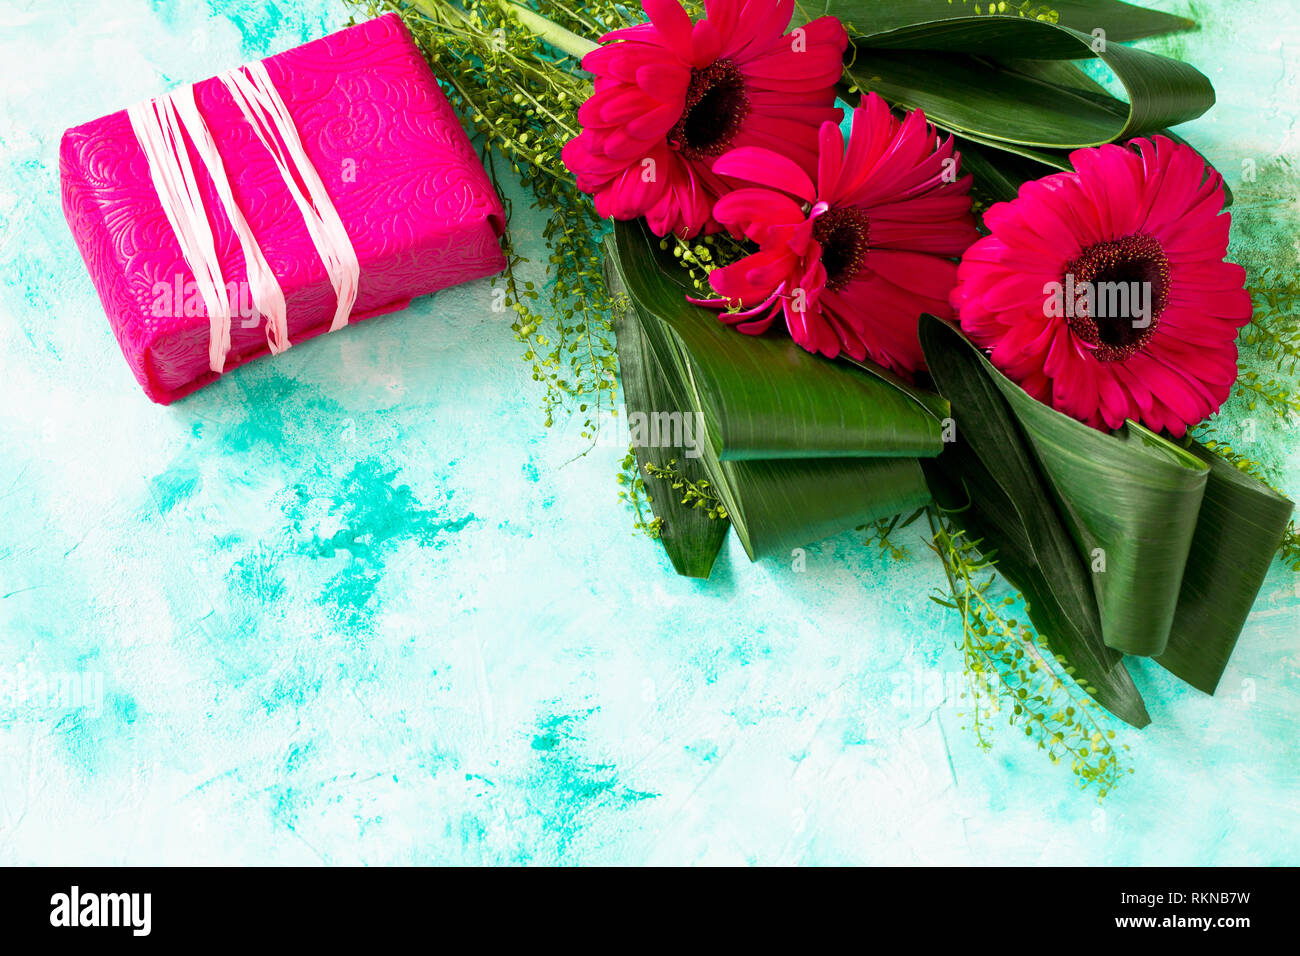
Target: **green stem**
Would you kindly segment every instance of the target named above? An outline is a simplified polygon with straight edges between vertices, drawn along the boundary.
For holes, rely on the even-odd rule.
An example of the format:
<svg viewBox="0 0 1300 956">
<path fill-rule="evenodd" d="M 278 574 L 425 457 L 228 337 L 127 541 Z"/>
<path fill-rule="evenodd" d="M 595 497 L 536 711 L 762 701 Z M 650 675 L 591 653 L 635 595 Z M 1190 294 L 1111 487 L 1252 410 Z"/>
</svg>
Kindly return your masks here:
<svg viewBox="0 0 1300 956">
<path fill-rule="evenodd" d="M 514 15 L 521 25 L 532 32 L 547 44 L 579 60 L 597 48 L 598 44 L 578 35 L 525 7 L 509 0 L 497 0 L 500 6 Z"/>
</svg>

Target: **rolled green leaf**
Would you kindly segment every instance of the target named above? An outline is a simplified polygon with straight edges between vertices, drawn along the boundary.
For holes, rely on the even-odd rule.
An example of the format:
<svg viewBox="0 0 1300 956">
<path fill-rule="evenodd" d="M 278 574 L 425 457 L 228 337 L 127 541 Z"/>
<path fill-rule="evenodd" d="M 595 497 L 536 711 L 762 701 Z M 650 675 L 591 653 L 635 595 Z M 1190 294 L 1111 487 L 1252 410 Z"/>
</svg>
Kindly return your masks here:
<svg viewBox="0 0 1300 956">
<path fill-rule="evenodd" d="M 1293 510 L 1292 502 L 1192 440 L 1187 442 L 1189 452 L 1209 465 L 1207 489 L 1197 522 L 1168 646 L 1156 660 L 1167 670 L 1206 693 L 1213 694 L 1280 543 Z"/>
<path fill-rule="evenodd" d="M 1010 201 L 1017 198 L 1020 186 L 1025 182 L 1041 178 L 1058 170 L 1034 159 L 976 142 L 964 137 L 956 137 L 956 148 L 960 155 L 960 171 L 973 175 L 976 194 L 985 196 L 995 202 Z"/>
<path fill-rule="evenodd" d="M 1125 42 L 1161 34 L 1194 28 L 1197 22 L 1186 17 L 1113 0 L 1057 0 L 1041 4 L 1055 11 L 1061 23 L 1087 33 L 1098 27 L 1103 28 L 1109 38 Z"/>
<path fill-rule="evenodd" d="M 846 362 L 832 362 L 807 353 L 782 336 L 746 336 L 722 325 L 716 312 L 689 304 L 681 269 L 667 257 L 642 223 L 618 222 L 608 246 L 609 267 L 627 293 L 642 336 L 654 360 L 665 387 L 657 402 L 704 416 L 710 440 L 703 443 L 701 462 L 750 558 L 775 555 L 878 518 L 914 510 L 931 497 L 916 456 L 936 456 L 943 447 L 941 417 L 946 417 L 947 404 L 939 397 Z M 652 504 L 668 525 L 670 516 L 657 510 L 663 496 L 656 495 Z"/>
<path fill-rule="evenodd" d="M 989 139 L 978 134 L 957 136 L 963 171 L 972 172 L 984 192 L 996 200 L 1012 200 L 1023 182 L 1072 168 L 1067 150 L 1035 148 L 1021 144 Z M 1075 63 L 1056 60 L 1030 60 L 1018 59 L 999 60 L 997 66 L 1046 82 L 1068 88 L 1122 117 L 1127 113 L 1127 105 L 1115 99 Z M 1146 131 L 1146 135 L 1163 135 L 1179 143 L 1187 143 L 1180 135 L 1168 129 Z M 1224 181 L 1225 206 L 1231 206 L 1234 197 Z"/>
<path fill-rule="evenodd" d="M 729 530 L 729 521 L 709 516 L 708 509 L 685 504 L 679 494 L 652 481 L 647 486 L 652 510 L 661 520 L 659 540 L 678 574 L 695 578 L 707 578 Z M 676 415 L 678 423 L 686 420 L 680 416 L 693 413 L 672 394 L 668 378 L 661 370 L 640 327 L 634 307 L 630 305 L 624 312 L 615 316 L 614 322 L 624 403 L 628 416 Z M 661 442 L 636 444 L 633 449 L 640 473 L 645 476 L 647 464 L 674 469 L 688 481 L 699 482 L 709 477 L 695 450 L 683 440 L 675 444 Z M 614 297 L 625 293 L 616 270 L 606 268 L 606 280 Z M 685 439 L 680 426 L 676 436 Z M 670 440 L 673 435 L 671 427 L 666 430 Z"/>
<path fill-rule="evenodd" d="M 1050 17 L 1055 14 L 1059 23 L 1090 34 L 1096 28 L 1104 28 L 1109 39 L 1125 41 L 1191 28 L 1196 23 L 1187 18 L 1114 0 L 1058 0 L 1054 2 L 1031 0 L 1011 0 L 996 14 L 997 0 L 890 0 L 814 0 L 799 4 L 799 16 L 805 21 L 826 14 L 834 14 L 844 21 L 852 36 L 869 37 L 928 21 L 970 18 L 989 20 Z"/>
<path fill-rule="evenodd" d="M 1000 373 L 956 328 L 925 315 L 920 337 L 936 382 L 955 407 L 958 444 L 926 468 L 937 500 L 947 508 L 963 508 L 972 534 L 986 538 L 980 549 L 995 554 L 998 568 L 1027 595 L 1033 622 L 1050 641 L 1059 637 L 1104 660 L 1096 646 L 1150 657 L 1195 687 L 1213 694 L 1294 510 L 1292 502 L 1190 439 L 1180 446 L 1132 422 L 1113 434 L 1092 429 L 1038 402 Z M 1062 530 L 1075 546 L 1073 563 L 1062 548 Z M 1093 601 L 1080 591 L 1083 580 L 1091 581 Z M 1098 701 L 1124 717 L 1099 693 Z"/>
<path fill-rule="evenodd" d="M 706 453 L 705 463 L 722 497 L 740 540 L 750 558 L 788 556 L 793 548 L 809 544 L 872 521 L 914 511 L 932 499 L 923 471 L 916 458 L 839 458 L 720 461 Z"/>
<path fill-rule="evenodd" d="M 1107 646 L 1128 654 L 1154 656 L 1164 651 L 1170 635 L 1183 576 L 1206 484 L 1208 466 L 1194 455 L 1131 421 L 1114 434 L 1094 429 L 1037 401 L 981 357 L 987 374 L 1002 393 L 1028 439 L 1090 578 L 1098 601 L 1103 637 Z"/>
<path fill-rule="evenodd" d="M 1202 115 L 1214 102 L 1213 87 L 1201 73 L 1188 64 L 1109 41 L 1094 51 L 1094 38 L 1071 28 L 1035 20 L 994 17 L 942 21 L 914 26 L 856 41 L 849 73 L 860 88 L 877 92 L 893 105 L 924 109 L 928 118 L 942 128 L 979 140 L 1042 149 L 1070 149 L 1116 141 L 1190 120 Z M 1041 59 L 1074 59 L 1096 57 L 1105 62 L 1125 89 L 1129 103 L 989 63 L 984 57 L 1023 56 L 1028 49 Z"/>
<path fill-rule="evenodd" d="M 617 268 L 635 304 L 670 330 L 686 358 L 678 373 L 693 384 L 717 458 L 728 461 L 786 458 L 845 457 L 912 457 L 937 455 L 942 447 L 942 419 L 946 405 L 938 396 L 907 389 L 885 371 L 813 356 L 782 335 L 748 336 L 724 325 L 716 312 L 690 304 L 683 271 L 642 223 L 616 223 L 614 238 Z"/>
<path fill-rule="evenodd" d="M 1106 644 L 1097 597 L 1073 535 L 1059 511 L 1050 480 L 1044 473 L 1019 417 L 993 377 L 998 374 L 958 330 L 931 315 L 922 315 L 919 333 L 927 364 L 941 393 L 952 403 L 957 439 L 940 458 L 925 465 L 936 500 L 951 512 L 982 551 L 1026 598 L 1031 621 L 1056 653 L 1063 655 L 1075 670 L 1073 676 L 1104 708 L 1138 728 L 1151 722 L 1142 700 L 1122 662 L 1122 654 Z"/>
</svg>

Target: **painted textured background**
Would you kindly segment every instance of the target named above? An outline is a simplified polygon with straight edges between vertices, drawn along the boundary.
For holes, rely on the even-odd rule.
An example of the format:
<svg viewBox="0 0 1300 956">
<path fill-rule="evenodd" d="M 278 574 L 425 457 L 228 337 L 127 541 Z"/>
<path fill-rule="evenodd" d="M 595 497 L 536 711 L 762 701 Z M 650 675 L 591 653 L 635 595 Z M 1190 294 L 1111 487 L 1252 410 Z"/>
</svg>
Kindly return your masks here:
<svg viewBox="0 0 1300 956">
<path fill-rule="evenodd" d="M 610 444 L 566 465 L 582 445 L 573 428 L 542 429 L 535 390 L 485 282 L 460 288 L 241 370 L 168 410 L 145 401 L 121 359 L 58 208 L 56 150 L 64 127 L 343 26 L 349 13 L 336 2 L 147 3 L 143 0 L 0 1 L 0 694 L 0 863 L 1300 863 L 1300 585 L 1275 566 L 1216 698 L 1195 694 L 1154 666 L 1133 667 L 1155 724 L 1125 735 L 1136 771 L 1101 807 L 1009 730 L 990 754 L 979 752 L 942 687 L 960 671 L 954 621 L 924 597 L 941 574 L 915 539 L 910 562 L 891 562 L 849 533 L 811 547 L 803 574 L 776 563 L 749 564 L 733 539 L 707 584 L 677 579 L 654 544 L 633 534 L 612 480 L 622 451 Z M 1296 273 L 1300 258 L 1300 32 L 1290 0 L 1164 1 L 1202 21 L 1199 32 L 1146 44 L 1188 58 L 1215 81 L 1220 105 L 1183 131 L 1224 171 L 1237 196 L 1234 255 L 1250 267 Z M 1256 455 L 1280 464 L 1300 491 L 1294 435 L 1261 419 Z"/>
</svg>

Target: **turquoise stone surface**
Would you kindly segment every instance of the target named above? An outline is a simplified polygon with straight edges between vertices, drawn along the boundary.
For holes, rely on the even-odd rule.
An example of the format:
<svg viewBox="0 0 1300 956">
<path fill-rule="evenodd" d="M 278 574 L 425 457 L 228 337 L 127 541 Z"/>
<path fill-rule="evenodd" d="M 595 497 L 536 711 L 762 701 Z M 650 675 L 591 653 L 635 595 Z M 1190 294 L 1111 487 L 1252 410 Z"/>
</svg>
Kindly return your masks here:
<svg viewBox="0 0 1300 956">
<path fill-rule="evenodd" d="M 1279 864 L 1300 862 L 1300 577 L 1275 563 L 1217 694 L 1207 698 L 1142 660 L 1130 666 L 1154 719 L 1146 731 L 1119 730 L 1133 774 L 1102 803 L 1004 723 L 985 752 L 961 715 L 959 621 L 928 598 L 943 576 L 915 527 L 902 537 L 912 556 L 893 561 L 853 531 L 807 546 L 803 561 L 749 563 L 733 535 L 707 583 L 678 578 L 656 544 L 635 533 L 614 479 L 624 452 L 615 424 L 589 452 L 575 420 L 543 428 L 539 393 L 487 280 L 446 290 L 408 308 L 252 364 L 167 409 L 148 403 L 124 364 L 58 206 L 57 148 L 63 128 L 345 26 L 351 10 L 335 1 L 201 3 L 83 0 L 72 5 L 0 0 L 0 672 L 0 863 L 480 863 L 835 864 L 846 863 Z M 1233 255 L 1256 278 L 1269 271 L 1295 280 L 1300 262 L 1300 25 L 1290 0 L 1164 0 L 1153 5 L 1196 17 L 1199 30 L 1141 44 L 1191 61 L 1215 82 L 1219 105 L 1179 131 L 1220 168 L 1235 193 Z M 1234 398 L 1219 428 L 1300 492 L 1296 429 Z M 516 192 L 514 228 L 524 254 L 540 258 L 539 221 Z"/>
</svg>

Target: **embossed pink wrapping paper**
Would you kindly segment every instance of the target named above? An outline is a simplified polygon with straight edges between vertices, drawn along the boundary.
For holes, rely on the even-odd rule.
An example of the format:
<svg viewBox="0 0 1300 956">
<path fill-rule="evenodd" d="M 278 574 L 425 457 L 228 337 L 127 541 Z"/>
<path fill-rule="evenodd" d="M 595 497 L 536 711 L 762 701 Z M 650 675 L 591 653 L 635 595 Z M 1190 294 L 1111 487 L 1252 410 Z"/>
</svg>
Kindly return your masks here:
<svg viewBox="0 0 1300 956">
<path fill-rule="evenodd" d="M 360 283 L 350 322 L 402 308 L 415 296 L 499 272 L 506 266 L 498 240 L 505 220 L 500 201 L 449 103 L 400 19 L 389 13 L 263 61 L 340 216 L 360 262 Z M 209 321 L 191 271 L 154 188 L 145 156 L 124 110 L 67 130 L 60 146 L 60 171 L 64 212 L 125 357 L 148 397 L 167 404 L 219 377 L 209 367 Z M 221 82 L 212 79 L 195 84 L 196 101 L 217 145 L 236 200 L 285 294 L 290 339 L 295 345 L 328 329 L 336 306 L 336 294 L 301 215 L 271 157 Z M 240 244 L 203 165 L 188 142 L 226 283 L 247 288 L 247 270 Z M 226 370 L 269 352 L 263 320 L 248 311 L 246 294 L 237 298 Z"/>
</svg>

